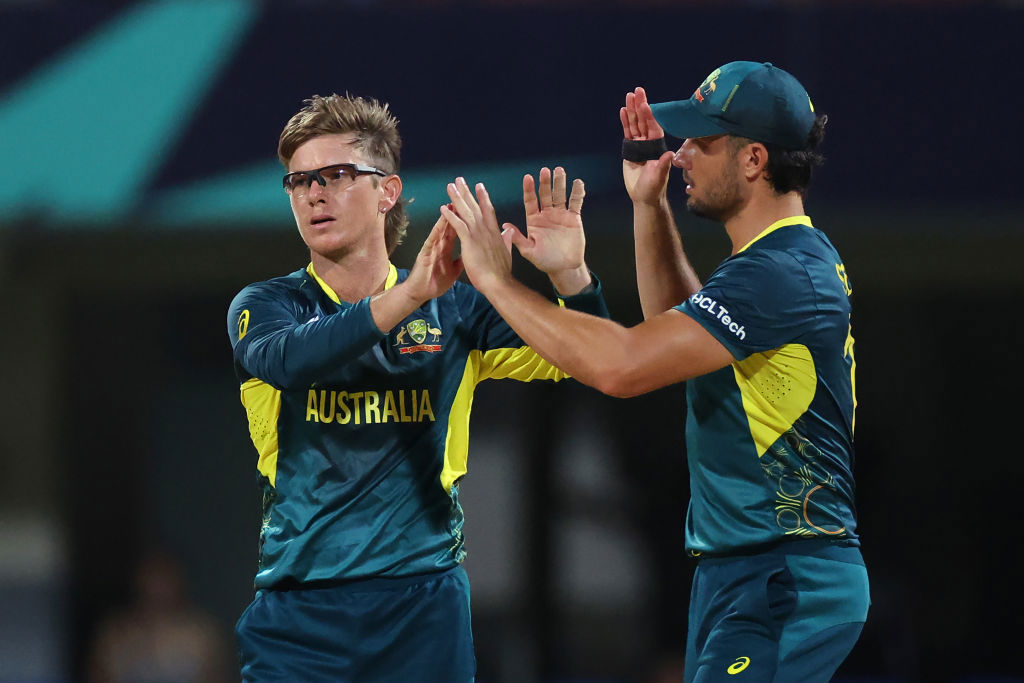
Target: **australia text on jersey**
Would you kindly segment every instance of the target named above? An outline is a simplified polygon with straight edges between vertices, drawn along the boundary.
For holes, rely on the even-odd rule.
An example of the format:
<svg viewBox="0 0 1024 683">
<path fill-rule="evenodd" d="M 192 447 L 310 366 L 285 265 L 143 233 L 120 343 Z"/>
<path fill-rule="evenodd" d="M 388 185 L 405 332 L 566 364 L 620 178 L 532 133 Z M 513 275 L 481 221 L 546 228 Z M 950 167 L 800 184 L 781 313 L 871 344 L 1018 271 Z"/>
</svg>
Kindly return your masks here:
<svg viewBox="0 0 1024 683">
<path fill-rule="evenodd" d="M 718 319 L 727 329 L 741 340 L 745 340 L 745 331 L 744 326 L 740 325 L 733 321 L 728 311 L 716 301 L 700 292 L 698 292 L 690 297 L 691 303 L 707 311 Z"/>
<path fill-rule="evenodd" d="M 307 399 L 306 422 L 334 423 L 344 425 L 378 424 L 392 422 L 414 422 L 435 421 L 429 390 L 388 390 L 380 392 L 369 390 L 351 392 L 347 391 L 309 389 Z"/>
</svg>

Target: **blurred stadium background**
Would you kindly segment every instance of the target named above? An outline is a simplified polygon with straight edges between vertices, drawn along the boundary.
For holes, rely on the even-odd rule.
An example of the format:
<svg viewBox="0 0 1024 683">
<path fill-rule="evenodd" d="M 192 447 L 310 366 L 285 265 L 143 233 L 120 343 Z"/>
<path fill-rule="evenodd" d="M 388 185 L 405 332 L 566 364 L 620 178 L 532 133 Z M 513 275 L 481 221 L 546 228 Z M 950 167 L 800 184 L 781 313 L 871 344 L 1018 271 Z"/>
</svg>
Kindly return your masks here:
<svg viewBox="0 0 1024 683">
<path fill-rule="evenodd" d="M 80 681 L 101 619 L 130 602 L 135 565 L 154 547 L 178 559 L 191 601 L 213 618 L 225 637 L 251 596 L 259 518 L 253 454 L 231 367 L 224 312 L 232 296 L 249 282 L 289 272 L 307 262 L 279 184 L 275 147 L 282 125 L 310 94 L 347 91 L 388 101 L 401 120 L 407 193 L 415 198 L 411 235 L 392 260 L 409 265 L 454 175 L 487 181 L 507 220 L 520 221 L 519 178 L 556 163 L 587 182 L 588 262 L 603 279 L 613 318 L 639 322 L 632 261 L 630 206 L 620 185 L 618 108 L 627 89 L 644 84 L 654 101 L 686 97 L 711 69 L 734 58 L 774 62 L 798 75 L 830 122 L 824 146 L 828 161 L 812 187 L 808 211 L 839 247 L 852 279 L 858 362 L 857 466 L 861 531 L 875 600 L 867 627 L 837 681 L 1023 681 L 1020 501 L 1024 462 L 1019 453 L 1024 295 L 1024 203 L 1016 141 L 1021 122 L 1023 2 L 511 1 L 203 1 L 99 2 L 2 0 L 0 10 L 0 374 L 0 683 Z M 687 496 L 681 386 L 624 402 L 570 382 L 559 386 L 481 384 L 473 414 L 470 473 L 462 485 L 481 682 L 655 682 L 680 664 L 691 566 L 682 553 L 682 524 Z M 682 214 L 682 191 L 675 177 L 670 190 L 689 251 L 702 277 L 729 251 L 720 227 Z M 548 291 L 527 267 L 521 276 Z"/>
</svg>

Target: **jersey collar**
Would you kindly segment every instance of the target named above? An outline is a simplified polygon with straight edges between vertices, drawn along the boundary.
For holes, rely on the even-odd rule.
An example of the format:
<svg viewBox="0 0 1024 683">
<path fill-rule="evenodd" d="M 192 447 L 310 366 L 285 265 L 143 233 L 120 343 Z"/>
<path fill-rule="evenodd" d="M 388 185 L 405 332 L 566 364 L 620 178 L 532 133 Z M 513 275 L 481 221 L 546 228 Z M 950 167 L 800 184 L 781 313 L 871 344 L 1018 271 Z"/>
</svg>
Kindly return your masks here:
<svg viewBox="0 0 1024 683">
<path fill-rule="evenodd" d="M 773 223 L 749 242 L 737 251 L 737 254 L 745 250 L 755 242 L 776 230 L 783 227 L 794 225 L 804 225 L 813 228 L 810 218 L 805 215 L 800 216 L 793 216 L 782 219 Z"/>
<path fill-rule="evenodd" d="M 311 261 L 306 268 L 307 273 L 315 280 L 332 301 L 339 304 L 341 303 L 339 297 L 329 285 L 318 276 Z M 397 269 L 393 264 L 389 262 L 389 272 L 384 285 L 384 291 L 388 290 L 396 284 L 398 276 Z"/>
</svg>

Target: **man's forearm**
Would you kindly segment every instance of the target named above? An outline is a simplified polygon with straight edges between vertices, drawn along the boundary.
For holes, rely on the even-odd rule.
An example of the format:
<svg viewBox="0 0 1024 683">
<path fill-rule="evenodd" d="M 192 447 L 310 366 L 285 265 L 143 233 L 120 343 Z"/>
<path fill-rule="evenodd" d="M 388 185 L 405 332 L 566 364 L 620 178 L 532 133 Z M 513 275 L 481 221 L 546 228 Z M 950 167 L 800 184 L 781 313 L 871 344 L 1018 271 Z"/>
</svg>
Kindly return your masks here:
<svg viewBox="0 0 1024 683">
<path fill-rule="evenodd" d="M 613 321 L 557 306 L 516 280 L 510 279 L 483 291 L 496 310 L 526 343 L 543 358 L 581 382 L 606 393 L 614 393 L 612 379 L 616 371 L 626 366 L 627 347 L 624 340 L 628 330 Z"/>
<path fill-rule="evenodd" d="M 413 312 L 422 305 L 423 301 L 418 299 L 414 294 L 409 291 L 408 282 L 406 281 L 370 298 L 370 311 L 374 322 L 380 331 L 386 334 Z"/>
<path fill-rule="evenodd" d="M 644 318 L 648 319 L 680 303 L 700 288 L 700 282 L 686 255 L 667 200 L 663 197 L 661 202 L 655 205 L 641 202 L 634 202 L 634 231 L 637 284 Z"/>
</svg>

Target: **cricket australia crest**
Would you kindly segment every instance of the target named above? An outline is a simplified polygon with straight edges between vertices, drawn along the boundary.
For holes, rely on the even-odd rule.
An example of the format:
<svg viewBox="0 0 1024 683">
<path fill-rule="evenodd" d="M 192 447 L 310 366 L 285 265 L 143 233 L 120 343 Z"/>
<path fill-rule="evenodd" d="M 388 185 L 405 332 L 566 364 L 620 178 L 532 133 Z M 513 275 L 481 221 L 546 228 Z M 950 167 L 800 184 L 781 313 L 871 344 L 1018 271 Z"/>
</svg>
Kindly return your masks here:
<svg viewBox="0 0 1024 683">
<path fill-rule="evenodd" d="M 416 319 L 399 328 L 394 346 L 398 346 L 401 354 L 408 354 L 423 351 L 433 353 L 441 350 L 442 346 L 438 343 L 443 333 L 441 329 L 433 326 L 424 319 Z M 433 343 L 425 344 L 429 334 Z"/>
<path fill-rule="evenodd" d="M 695 91 L 694 96 L 698 101 L 702 102 L 709 96 L 714 93 L 717 88 L 715 81 L 721 76 L 721 69 L 717 68 L 711 73 Z"/>
</svg>

